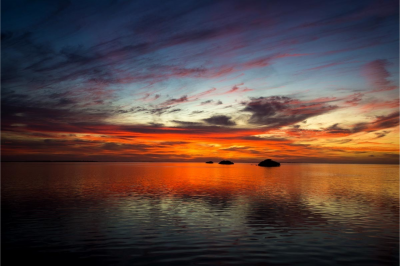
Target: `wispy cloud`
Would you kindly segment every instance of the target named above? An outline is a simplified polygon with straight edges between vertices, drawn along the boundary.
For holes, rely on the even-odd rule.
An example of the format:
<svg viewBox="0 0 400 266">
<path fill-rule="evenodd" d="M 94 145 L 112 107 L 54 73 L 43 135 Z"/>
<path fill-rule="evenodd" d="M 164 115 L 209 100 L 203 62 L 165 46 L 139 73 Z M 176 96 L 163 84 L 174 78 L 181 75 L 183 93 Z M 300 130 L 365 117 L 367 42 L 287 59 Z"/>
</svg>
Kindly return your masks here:
<svg viewBox="0 0 400 266">
<path fill-rule="evenodd" d="M 387 67 L 389 63 L 387 60 L 379 59 L 380 60 L 375 60 L 364 65 L 362 71 L 362 73 L 365 77 L 373 89 L 372 91 L 375 92 L 379 92 L 397 89 L 398 87 L 393 85 L 391 81 L 389 80 L 391 76 L 391 75 L 387 69 Z"/>
</svg>

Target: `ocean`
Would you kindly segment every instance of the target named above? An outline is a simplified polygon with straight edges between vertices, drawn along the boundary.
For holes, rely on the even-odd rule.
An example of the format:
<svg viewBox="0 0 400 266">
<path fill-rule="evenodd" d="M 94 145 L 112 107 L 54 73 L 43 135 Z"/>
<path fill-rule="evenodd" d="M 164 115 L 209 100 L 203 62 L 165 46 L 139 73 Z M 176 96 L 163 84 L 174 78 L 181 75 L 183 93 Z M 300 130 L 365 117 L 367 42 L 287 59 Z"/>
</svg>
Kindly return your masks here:
<svg viewBox="0 0 400 266">
<path fill-rule="evenodd" d="M 50 265 L 258 265 L 399 265 L 399 165 L 327 164 L 283 164 L 279 167 L 264 168 L 253 164 L 238 163 L 231 165 L 196 163 L 104 163 L 96 162 L 26 163 L 1 163 L 2 181 L 2 265 L 26 265 L 26 260 L 29 264 Z"/>
</svg>

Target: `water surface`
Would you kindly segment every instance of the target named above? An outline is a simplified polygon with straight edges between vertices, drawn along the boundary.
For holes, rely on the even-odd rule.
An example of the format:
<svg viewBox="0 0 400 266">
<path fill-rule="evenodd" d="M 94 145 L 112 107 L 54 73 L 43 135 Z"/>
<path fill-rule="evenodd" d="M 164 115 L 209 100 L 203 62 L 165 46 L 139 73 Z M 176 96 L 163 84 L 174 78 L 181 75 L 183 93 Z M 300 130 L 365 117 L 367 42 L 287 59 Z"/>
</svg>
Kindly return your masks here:
<svg viewBox="0 0 400 266">
<path fill-rule="evenodd" d="M 284 164 L 275 168 L 264 168 L 249 164 L 224 165 L 197 163 L 2 163 L 2 258 L 4 265 L 20 265 L 25 260 L 43 265 L 399 265 L 399 165 Z"/>
</svg>

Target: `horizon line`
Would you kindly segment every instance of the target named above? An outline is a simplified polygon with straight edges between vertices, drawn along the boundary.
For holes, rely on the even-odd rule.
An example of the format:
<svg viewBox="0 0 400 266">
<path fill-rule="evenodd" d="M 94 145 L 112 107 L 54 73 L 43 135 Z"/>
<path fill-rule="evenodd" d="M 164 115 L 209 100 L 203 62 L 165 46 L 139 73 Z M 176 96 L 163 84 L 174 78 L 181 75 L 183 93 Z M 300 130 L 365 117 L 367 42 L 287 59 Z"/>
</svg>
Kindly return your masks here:
<svg viewBox="0 0 400 266">
<path fill-rule="evenodd" d="M 22 160 L 18 161 L 14 160 L 6 161 L 1 160 L 0 163 L 22 162 L 45 162 L 49 163 L 66 162 L 78 162 L 76 163 L 85 162 L 102 163 L 106 162 L 117 163 L 207 163 L 204 161 L 105 161 L 83 160 Z M 279 163 L 290 164 L 344 164 L 381 164 L 400 165 L 400 161 L 399 163 L 374 163 L 352 162 L 281 162 Z M 237 162 L 235 163 L 253 164 L 257 164 L 260 162 Z M 215 163 L 218 164 L 218 162 Z"/>
</svg>

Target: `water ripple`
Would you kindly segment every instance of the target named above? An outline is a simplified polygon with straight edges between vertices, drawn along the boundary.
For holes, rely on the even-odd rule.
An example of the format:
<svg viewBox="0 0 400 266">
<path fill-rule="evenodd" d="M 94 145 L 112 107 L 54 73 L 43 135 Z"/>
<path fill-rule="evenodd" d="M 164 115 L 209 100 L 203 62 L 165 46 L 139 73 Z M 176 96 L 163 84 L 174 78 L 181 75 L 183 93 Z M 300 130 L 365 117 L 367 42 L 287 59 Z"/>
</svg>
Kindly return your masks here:
<svg viewBox="0 0 400 266">
<path fill-rule="evenodd" d="M 44 265 L 275 265 L 399 265 L 399 215 L 398 166 L 373 165 L 367 166 L 345 165 L 300 164 L 283 165 L 279 168 L 269 169 L 247 164 L 236 164 L 231 166 L 169 163 L 159 165 L 155 169 L 151 163 L 132 164 L 126 163 L 74 163 L 10 164 L 2 166 L 2 227 L 3 259 L 10 260 L 17 266 L 26 258 Z"/>
</svg>

